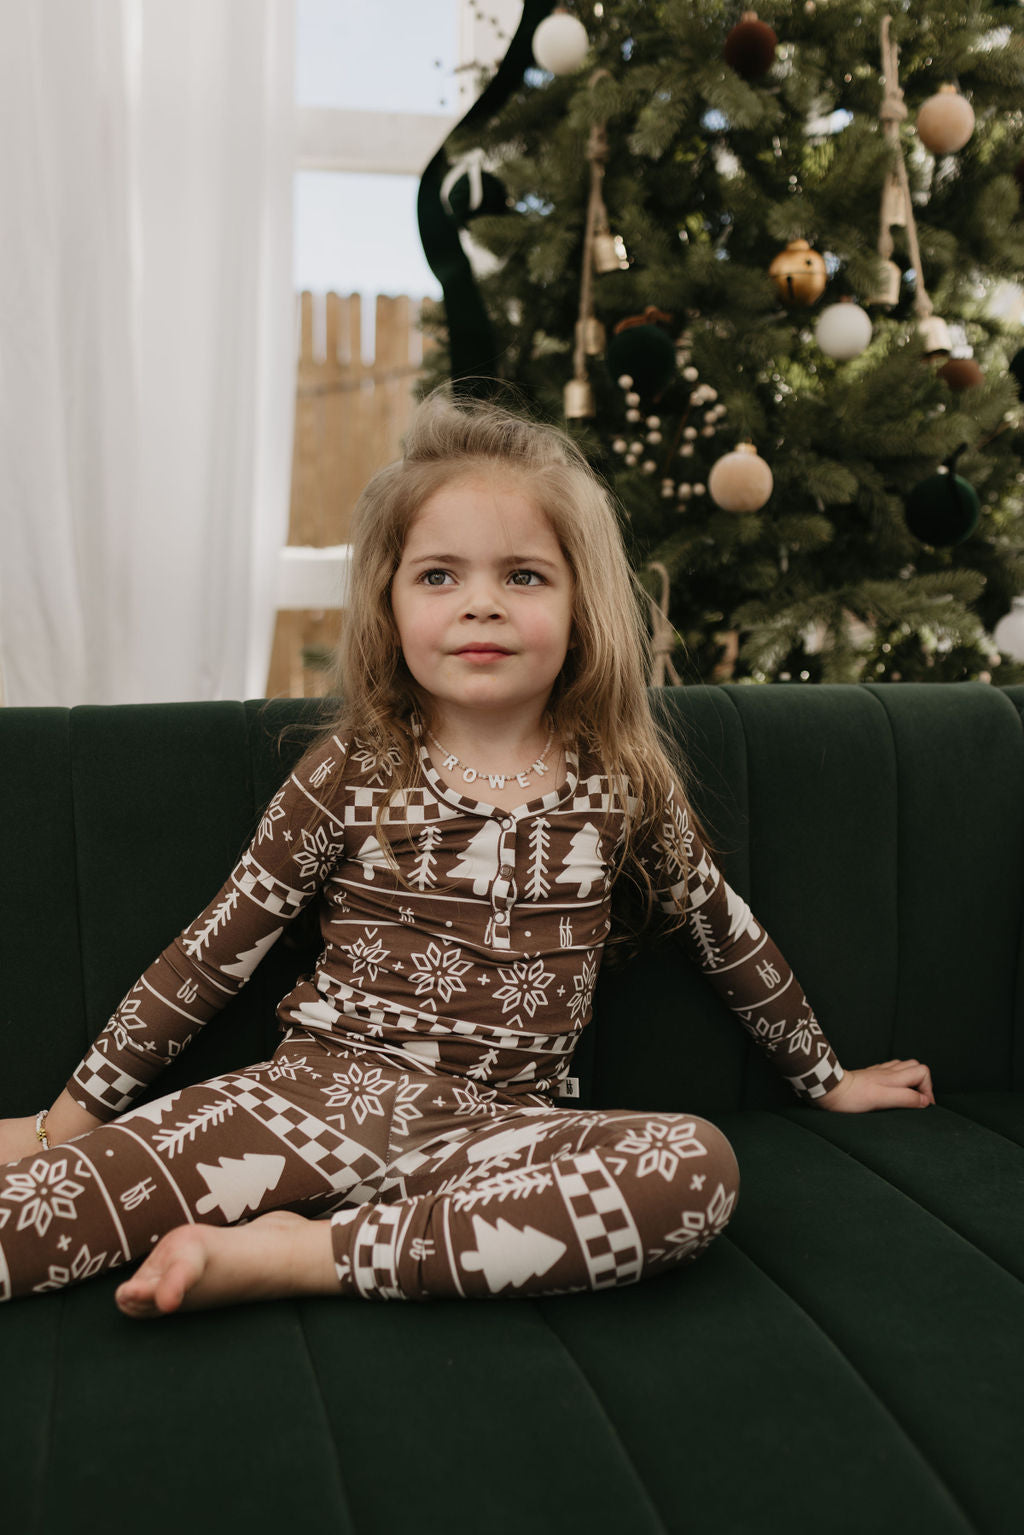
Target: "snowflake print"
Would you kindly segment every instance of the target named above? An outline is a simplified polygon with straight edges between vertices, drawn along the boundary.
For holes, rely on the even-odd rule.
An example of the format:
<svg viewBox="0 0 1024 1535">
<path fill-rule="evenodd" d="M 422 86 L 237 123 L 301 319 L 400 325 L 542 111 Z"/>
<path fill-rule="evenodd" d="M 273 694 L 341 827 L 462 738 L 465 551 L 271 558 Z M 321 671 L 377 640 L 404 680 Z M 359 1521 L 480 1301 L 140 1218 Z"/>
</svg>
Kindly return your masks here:
<svg viewBox="0 0 1024 1535">
<path fill-rule="evenodd" d="M 35 1293 L 42 1293 L 64 1287 L 71 1283 L 87 1279 L 101 1271 L 108 1255 L 104 1252 L 93 1256 L 86 1245 L 83 1245 L 68 1268 L 57 1264 L 48 1266 L 48 1280 L 32 1288 Z"/>
<path fill-rule="evenodd" d="M 408 1135 L 413 1120 L 423 1117 L 421 1110 L 415 1106 L 415 1101 L 426 1089 L 427 1083 L 414 1084 L 409 1078 L 402 1078 L 397 1089 L 393 1112 L 393 1133 L 397 1136 Z"/>
<path fill-rule="evenodd" d="M 499 1112 L 493 1089 L 482 1090 L 467 1079 L 464 1086 L 454 1086 L 452 1094 L 454 1101 L 454 1112 L 456 1116 L 469 1115 L 485 1115 L 494 1116 Z"/>
<path fill-rule="evenodd" d="M 736 1197 L 735 1193 L 726 1196 L 724 1186 L 719 1183 L 706 1211 L 694 1210 L 683 1212 L 681 1226 L 666 1234 L 666 1241 L 671 1245 L 669 1250 L 660 1249 L 651 1254 L 652 1258 L 667 1255 L 670 1261 L 679 1261 L 706 1247 L 726 1226 L 732 1213 Z"/>
<path fill-rule="evenodd" d="M 301 830 L 302 847 L 294 855 L 294 861 L 303 879 L 307 884 L 321 882 L 329 872 L 343 848 L 343 842 L 332 841 L 326 825 L 321 824 L 312 832 L 305 828 Z M 341 829 L 332 823 L 334 834 L 340 836 Z"/>
<path fill-rule="evenodd" d="M 271 1061 L 265 1069 L 267 1081 L 287 1080 L 293 1082 L 297 1082 L 299 1074 L 307 1075 L 315 1080 L 320 1080 L 319 1074 L 308 1064 L 307 1058 L 305 1056 L 292 1060 Z M 262 1074 L 265 1068 L 258 1068 Z"/>
<path fill-rule="evenodd" d="M 513 1008 L 522 1008 L 532 1019 L 538 1006 L 548 1005 L 547 988 L 555 979 L 554 974 L 544 970 L 543 961 L 538 958 L 532 964 L 522 961 L 509 968 L 499 968 L 499 977 L 505 984 L 492 994 L 495 999 L 503 1002 L 502 1012 L 507 1013 Z"/>
<path fill-rule="evenodd" d="M 649 1120 L 641 1131 L 632 1128 L 623 1139 L 616 1143 L 615 1150 L 635 1156 L 639 1159 L 635 1172 L 638 1179 L 656 1171 L 668 1182 L 675 1176 L 680 1160 L 706 1154 L 706 1146 L 696 1138 L 694 1122 L 669 1122 Z"/>
<path fill-rule="evenodd" d="M 356 740 L 350 752 L 350 759 L 354 761 L 359 772 L 366 775 L 369 783 L 381 783 L 393 777 L 395 767 L 399 765 L 401 759 L 397 748 L 391 747 L 382 754 Z"/>
<path fill-rule="evenodd" d="M 132 1034 L 145 1026 L 145 1020 L 138 1016 L 142 1003 L 142 999 L 129 996 L 122 1001 L 111 1019 L 109 1027 L 117 1049 L 122 1052 L 130 1048 Z"/>
<path fill-rule="evenodd" d="M 33 1226 L 40 1237 L 44 1236 L 55 1216 L 68 1221 L 77 1217 L 75 1201 L 83 1192 L 83 1185 L 68 1177 L 68 1161 L 62 1158 L 51 1163 L 41 1158 L 33 1162 L 27 1172 L 13 1172 L 7 1175 L 6 1187 L 0 1198 L 22 1206 L 16 1230 Z"/>
<path fill-rule="evenodd" d="M 346 1073 L 333 1073 L 334 1085 L 327 1088 L 327 1103 L 331 1109 L 346 1109 L 353 1114 L 358 1124 L 362 1125 L 369 1116 L 384 1117 L 385 1109 L 382 1100 L 387 1094 L 390 1084 L 384 1077 L 381 1066 L 366 1070 L 354 1063 Z M 347 1118 L 345 1114 L 328 1114 L 326 1118 L 342 1122 Z"/>
<path fill-rule="evenodd" d="M 442 947 L 432 942 L 424 953 L 411 954 L 410 959 L 416 967 L 411 973 L 410 979 L 416 983 L 415 989 L 417 997 L 435 991 L 444 1003 L 449 1003 L 456 992 L 463 993 L 467 990 L 462 977 L 472 966 L 472 962 L 461 959 L 461 949 L 455 946 Z"/>
<path fill-rule="evenodd" d="M 361 938 L 357 938 L 355 943 L 343 943 L 341 947 L 342 953 L 348 955 L 352 962 L 352 974 L 354 979 L 362 981 L 364 969 L 366 979 L 372 984 L 383 969 L 389 952 L 377 939 L 378 928 L 368 927 Z"/>
<path fill-rule="evenodd" d="M 260 823 L 258 834 L 258 843 L 262 844 L 266 840 L 273 840 L 274 834 L 274 824 L 285 816 L 283 805 L 285 791 L 283 787 L 274 797 L 268 806 Z"/>
<path fill-rule="evenodd" d="M 597 976 L 597 968 L 594 950 L 587 952 L 582 971 L 573 977 L 573 995 L 569 998 L 568 1009 L 570 1017 L 577 1026 L 582 1026 L 588 1017 Z"/>
</svg>

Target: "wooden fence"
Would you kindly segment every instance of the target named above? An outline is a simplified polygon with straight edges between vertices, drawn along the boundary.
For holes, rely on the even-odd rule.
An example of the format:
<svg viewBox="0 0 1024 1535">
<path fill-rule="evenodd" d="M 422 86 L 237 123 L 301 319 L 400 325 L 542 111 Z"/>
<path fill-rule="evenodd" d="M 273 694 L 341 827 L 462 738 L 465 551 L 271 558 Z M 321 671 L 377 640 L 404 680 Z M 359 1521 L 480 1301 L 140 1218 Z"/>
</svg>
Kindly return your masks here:
<svg viewBox="0 0 1024 1535">
<path fill-rule="evenodd" d="M 363 356 L 361 297 L 302 293 L 298 299 L 299 349 L 289 535 L 289 544 L 323 547 L 348 542 L 351 512 L 362 488 L 375 471 L 397 457 L 413 406 L 413 388 L 422 368 L 424 341 L 420 327 L 421 305 L 406 297 L 376 297 L 372 357 Z M 268 696 L 306 696 L 323 692 L 323 676 L 315 658 L 335 644 L 343 617 L 338 611 L 292 610 L 278 612 L 267 689 Z"/>
</svg>

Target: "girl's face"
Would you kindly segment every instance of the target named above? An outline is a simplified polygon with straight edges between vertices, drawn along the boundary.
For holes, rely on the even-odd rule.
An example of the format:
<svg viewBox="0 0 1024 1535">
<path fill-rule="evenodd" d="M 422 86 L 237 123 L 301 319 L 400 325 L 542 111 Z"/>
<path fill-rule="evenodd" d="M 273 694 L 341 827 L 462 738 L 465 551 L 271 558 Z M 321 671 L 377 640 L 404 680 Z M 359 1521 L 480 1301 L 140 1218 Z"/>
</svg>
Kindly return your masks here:
<svg viewBox="0 0 1024 1535">
<path fill-rule="evenodd" d="M 421 507 L 410 527 L 391 589 L 392 609 L 408 671 L 433 702 L 433 726 L 439 731 L 446 721 L 479 711 L 499 712 L 524 728 L 539 721 L 568 650 L 572 617 L 573 574 L 545 516 L 525 493 L 476 473 L 437 490 Z"/>
</svg>

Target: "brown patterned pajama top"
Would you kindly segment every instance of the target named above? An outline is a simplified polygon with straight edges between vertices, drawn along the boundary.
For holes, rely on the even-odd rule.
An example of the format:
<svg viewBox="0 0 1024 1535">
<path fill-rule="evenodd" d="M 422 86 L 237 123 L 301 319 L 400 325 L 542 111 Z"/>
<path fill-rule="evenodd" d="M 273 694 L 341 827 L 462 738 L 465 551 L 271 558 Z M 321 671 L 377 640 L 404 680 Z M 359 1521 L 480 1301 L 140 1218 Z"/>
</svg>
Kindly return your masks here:
<svg viewBox="0 0 1024 1535">
<path fill-rule="evenodd" d="M 573 1111 L 551 1103 L 565 1089 L 575 1044 L 586 1024 L 610 915 L 610 877 L 625 820 L 599 763 L 568 755 L 565 782 L 514 810 L 499 810 L 447 788 L 421 750 L 421 779 L 392 798 L 384 819 L 398 874 L 375 834 L 395 763 L 335 737 L 305 756 L 268 806 L 251 844 L 212 903 L 153 963 L 125 998 L 68 1083 L 73 1098 L 107 1123 L 83 1137 L 0 1168 L 0 1298 L 55 1288 L 141 1256 L 169 1228 L 195 1219 L 229 1225 L 276 1207 L 329 1218 L 341 1293 L 372 1298 L 549 1294 L 628 1283 L 698 1253 L 729 1219 L 739 1187 L 734 1157 L 721 1132 L 695 1116 L 629 1111 Z M 709 858 L 683 807 L 676 806 L 659 839 L 639 852 L 666 912 L 686 893 L 682 945 L 801 1097 L 813 1101 L 841 1079 L 841 1068 L 784 958 Z M 134 1099 L 243 984 L 290 920 L 319 897 L 323 948 L 313 976 L 301 979 L 277 1009 L 285 1035 L 273 1059 L 131 1110 Z"/>
</svg>

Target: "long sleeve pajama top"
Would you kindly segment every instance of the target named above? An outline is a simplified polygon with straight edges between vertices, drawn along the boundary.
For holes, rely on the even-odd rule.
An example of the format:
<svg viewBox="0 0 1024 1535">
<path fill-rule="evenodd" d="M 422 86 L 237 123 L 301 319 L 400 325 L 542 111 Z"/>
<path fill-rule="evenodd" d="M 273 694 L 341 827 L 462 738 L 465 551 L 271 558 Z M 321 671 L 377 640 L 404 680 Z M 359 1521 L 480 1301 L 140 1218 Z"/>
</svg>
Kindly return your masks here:
<svg viewBox="0 0 1024 1535">
<path fill-rule="evenodd" d="M 323 947 L 313 975 L 301 978 L 277 1009 L 280 1020 L 414 1067 L 475 1078 L 511 1095 L 558 1092 L 568 1073 L 575 1045 L 588 1020 L 603 944 L 610 926 L 611 875 L 625 820 L 600 765 L 568 754 L 565 782 L 514 810 L 497 809 L 447 788 L 422 750 L 420 779 L 391 799 L 384 820 L 398 875 L 377 838 L 377 813 L 390 785 L 396 762 L 334 737 L 305 755 L 268 806 L 252 842 L 213 901 L 158 957 L 129 992 L 68 1083 L 72 1098 L 105 1121 L 124 1111 L 166 1064 L 242 986 L 293 917 L 318 898 Z M 678 935 L 688 954 L 801 1097 L 813 1101 L 838 1082 L 843 1073 L 790 968 L 742 899 L 726 884 L 681 806 L 676 806 L 660 837 L 639 852 L 666 912 L 685 900 L 686 920 Z"/>
</svg>

